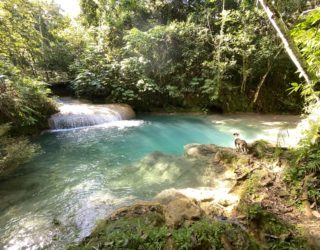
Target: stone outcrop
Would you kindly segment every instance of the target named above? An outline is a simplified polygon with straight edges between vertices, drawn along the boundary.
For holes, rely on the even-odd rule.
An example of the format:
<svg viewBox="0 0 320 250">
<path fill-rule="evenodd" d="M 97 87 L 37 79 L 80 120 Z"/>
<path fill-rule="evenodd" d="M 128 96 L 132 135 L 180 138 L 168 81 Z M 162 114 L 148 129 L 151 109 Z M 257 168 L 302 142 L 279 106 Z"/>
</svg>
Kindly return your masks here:
<svg viewBox="0 0 320 250">
<path fill-rule="evenodd" d="M 188 198 L 188 197 L 173 189 L 165 190 L 157 195 L 154 200 L 160 203 L 164 206 L 164 211 L 166 226 L 175 228 L 180 226 L 187 221 L 190 221 L 200 219 L 203 212 L 198 203 L 194 200 Z"/>
<path fill-rule="evenodd" d="M 281 196 L 277 185 L 280 181 L 276 179 L 277 173 L 273 172 L 274 168 L 263 167 L 266 163 L 252 155 L 239 153 L 234 149 L 221 147 L 211 144 L 204 145 L 198 144 L 190 144 L 185 146 L 185 157 L 168 156 L 158 152 L 148 155 L 132 172 L 128 171 L 128 176 L 135 181 L 142 179 L 150 179 L 150 171 L 155 172 L 157 180 L 168 182 L 173 175 L 183 183 L 190 183 L 190 178 L 184 179 L 185 175 L 192 176 L 192 181 L 202 175 L 214 180 L 209 182 L 196 180 L 198 184 L 211 183 L 206 186 L 187 187 L 183 186 L 164 190 L 157 194 L 151 202 L 140 202 L 134 205 L 120 209 L 96 226 L 95 231 L 78 246 L 70 249 L 128 249 L 210 249 L 214 248 L 225 249 L 260 249 L 256 242 L 271 247 L 280 245 L 285 241 L 294 249 L 301 246 L 306 246 L 306 242 L 294 228 L 276 216 L 277 213 L 270 213 L 270 203 L 272 209 L 276 208 L 282 212 L 287 212 L 286 206 L 282 207 L 283 200 L 277 202 L 276 196 Z M 150 184 L 157 185 L 156 181 L 152 179 Z M 250 152 L 255 153 L 255 143 Z M 258 202 L 252 202 L 258 198 Z"/>
</svg>

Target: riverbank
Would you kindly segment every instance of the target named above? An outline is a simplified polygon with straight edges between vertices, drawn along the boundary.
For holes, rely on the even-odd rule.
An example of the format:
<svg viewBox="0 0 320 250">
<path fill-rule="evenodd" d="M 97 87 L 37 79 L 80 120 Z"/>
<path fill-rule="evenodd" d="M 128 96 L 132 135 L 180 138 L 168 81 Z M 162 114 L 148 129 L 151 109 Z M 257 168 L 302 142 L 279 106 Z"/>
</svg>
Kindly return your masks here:
<svg viewBox="0 0 320 250">
<path fill-rule="evenodd" d="M 250 154 L 244 155 L 229 148 L 218 147 L 214 145 L 193 144 L 185 146 L 185 157 L 192 159 L 200 166 L 207 165 L 207 171 L 214 172 L 215 179 L 210 187 L 204 188 L 171 189 L 163 191 L 156 196 L 152 202 L 140 202 L 128 207 L 121 208 L 105 220 L 101 220 L 91 235 L 83 240 L 78 247 L 71 247 L 71 249 L 108 249 L 121 248 L 136 249 L 140 248 L 175 249 L 187 248 L 198 249 L 211 249 L 217 247 L 228 249 L 317 249 L 320 245 L 320 233 L 319 218 L 308 218 L 299 209 L 287 184 L 284 179 L 286 172 L 290 166 L 289 161 L 292 156 L 290 152 L 284 149 L 278 152 L 276 148 L 261 142 L 255 142 L 249 146 Z M 317 208 L 313 212 L 317 214 Z"/>
<path fill-rule="evenodd" d="M 42 146 L 42 154 L 23 166 L 15 173 L 0 183 L 0 194 L 2 198 L 0 220 L 0 240 L 6 248 L 37 247 L 41 246 L 56 249 L 60 249 L 89 235 L 95 225 L 96 221 L 108 215 L 120 207 L 131 204 L 139 200 L 150 200 L 163 190 L 174 188 L 179 189 L 191 188 L 190 192 L 200 187 L 214 187 L 214 180 L 219 180 L 221 168 L 213 170 L 211 165 L 200 164 L 196 159 L 183 157 L 183 145 L 190 143 L 208 144 L 213 143 L 227 147 L 234 147 L 233 138 L 234 128 L 242 126 L 241 137 L 249 141 L 251 135 L 259 137 L 259 126 L 254 130 L 247 125 L 247 120 L 243 119 L 240 123 L 224 130 L 224 124 L 216 124 L 206 116 L 185 115 L 149 116 L 139 117 L 135 120 L 118 122 L 109 126 L 95 126 L 73 129 L 60 130 L 53 133 L 44 133 L 33 141 Z M 53 220 L 62 222 L 58 227 L 54 226 Z M 222 184 L 221 191 L 227 190 Z"/>
</svg>

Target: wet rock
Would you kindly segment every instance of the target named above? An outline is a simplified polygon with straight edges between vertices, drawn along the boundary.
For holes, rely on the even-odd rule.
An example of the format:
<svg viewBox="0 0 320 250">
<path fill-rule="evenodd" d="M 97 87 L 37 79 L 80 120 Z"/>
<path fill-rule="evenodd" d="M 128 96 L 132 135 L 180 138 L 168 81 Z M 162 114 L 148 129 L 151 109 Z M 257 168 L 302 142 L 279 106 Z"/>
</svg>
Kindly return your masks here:
<svg viewBox="0 0 320 250">
<path fill-rule="evenodd" d="M 211 201 L 209 202 L 205 201 L 200 203 L 200 206 L 204 213 L 206 215 L 210 217 L 223 216 L 225 214 L 224 209 L 222 206 Z"/>
<path fill-rule="evenodd" d="M 175 228 L 181 226 L 185 221 L 196 220 L 200 218 L 203 213 L 203 211 L 195 200 L 190 199 L 184 195 L 176 191 L 172 190 L 167 190 L 163 192 L 156 196 L 156 201 L 157 201 L 164 205 L 164 212 L 166 224 L 167 226 Z"/>
<path fill-rule="evenodd" d="M 213 155 L 217 152 L 218 148 L 216 145 L 212 144 L 188 144 L 184 146 L 184 151 L 186 156 L 191 157 L 197 158 L 202 157 L 206 157 L 212 155 Z"/>
<path fill-rule="evenodd" d="M 170 227 L 175 227 L 179 226 L 183 224 L 185 220 L 196 220 L 201 218 L 202 212 L 201 208 L 193 201 L 185 197 L 184 198 L 180 198 L 173 200 L 166 205 L 165 210 L 165 215 L 166 225 Z"/>
</svg>

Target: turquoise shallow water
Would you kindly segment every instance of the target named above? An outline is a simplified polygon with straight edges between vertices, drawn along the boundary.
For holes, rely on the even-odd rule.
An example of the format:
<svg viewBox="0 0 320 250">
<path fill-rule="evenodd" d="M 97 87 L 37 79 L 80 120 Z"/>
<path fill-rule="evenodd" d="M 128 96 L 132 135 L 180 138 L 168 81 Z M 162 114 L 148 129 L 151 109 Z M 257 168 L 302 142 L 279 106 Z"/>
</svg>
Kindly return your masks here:
<svg viewBox="0 0 320 250">
<path fill-rule="evenodd" d="M 160 151 L 166 154 L 179 155 L 183 153 L 183 145 L 190 143 L 213 143 L 224 146 L 233 146 L 232 134 L 223 131 L 221 125 L 217 126 L 204 116 L 142 116 L 136 120 L 115 122 L 113 127 L 109 125 L 45 133 L 35 140 L 43 147 L 43 153 L 32 161 L 21 168 L 10 177 L 0 183 L 0 249 L 37 249 L 41 248 L 58 249 L 63 249 L 65 245 L 76 241 L 89 234 L 97 219 L 102 218 L 118 207 L 139 199 L 150 199 L 164 188 L 170 188 L 179 185 L 179 180 L 172 177 L 169 181 L 160 177 L 157 184 L 157 176 L 152 177 L 152 170 L 148 170 L 149 185 L 144 186 L 148 182 L 142 178 L 133 183 L 129 181 L 128 173 L 134 175 L 136 171 L 134 167 L 138 170 L 137 163 L 145 156 L 155 151 Z M 192 175 L 188 184 L 188 180 L 181 185 L 192 186 Z M 58 220 L 60 225 L 54 225 L 53 220 Z M 149 179 L 153 179 L 152 186 Z"/>
</svg>

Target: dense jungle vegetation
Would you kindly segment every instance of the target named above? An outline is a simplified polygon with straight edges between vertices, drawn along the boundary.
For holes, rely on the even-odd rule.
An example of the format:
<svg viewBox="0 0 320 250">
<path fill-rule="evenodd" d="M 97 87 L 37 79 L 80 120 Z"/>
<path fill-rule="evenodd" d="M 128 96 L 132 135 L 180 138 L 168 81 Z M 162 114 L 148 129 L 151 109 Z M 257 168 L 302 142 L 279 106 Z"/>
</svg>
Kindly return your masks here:
<svg viewBox="0 0 320 250">
<path fill-rule="evenodd" d="M 130 0 L 126 1 L 97 1 L 85 0 L 81 1 L 82 12 L 75 22 L 62 15 L 57 5 L 38 1 L 3 0 L 0 5 L 1 23 L 0 29 L 1 83 L 1 106 L 0 123 L 10 123 L 15 128 L 28 128 L 45 124 L 45 120 L 54 110 L 54 104 L 47 96 L 46 84 L 70 80 L 70 86 L 76 96 L 87 98 L 100 102 L 123 102 L 131 104 L 136 110 L 145 111 L 176 109 L 231 112 L 238 111 L 287 112 L 300 112 L 304 102 L 298 93 L 289 94 L 290 83 L 297 91 L 303 81 L 296 72 L 296 68 L 287 55 L 282 43 L 274 30 L 260 5 L 255 1 L 246 0 L 204 1 L 151 1 Z M 272 6 L 290 30 L 291 34 L 308 64 L 310 73 L 317 79 L 319 73 L 318 38 L 315 34 L 318 26 L 319 11 L 303 12 L 316 6 L 317 1 L 277 1 Z"/>
<path fill-rule="evenodd" d="M 0 5 L 0 177 L 41 151 L 38 146 L 31 143 L 27 136 L 47 128 L 47 118 L 57 110 L 55 99 L 49 88 L 51 84 L 67 83 L 69 89 L 76 97 L 88 99 L 100 103 L 129 103 L 136 111 L 183 111 L 224 112 L 305 113 L 310 114 L 304 139 L 295 151 L 294 167 L 286 175 L 293 190 L 301 190 L 301 183 L 307 183 L 309 176 L 314 181 L 309 185 L 308 198 L 320 203 L 319 181 L 316 176 L 320 174 L 319 137 L 320 117 L 319 113 L 320 75 L 320 1 L 316 0 L 174 0 L 80 0 L 81 14 L 74 20 L 62 15 L 58 5 L 44 1 L 20 0 L 1 0 Z M 270 22 L 271 17 L 278 25 L 289 43 L 285 45 Z M 288 54 L 288 46 L 302 68 L 297 70 L 296 65 Z M 268 19 L 263 3 L 273 13 Z"/>
</svg>

